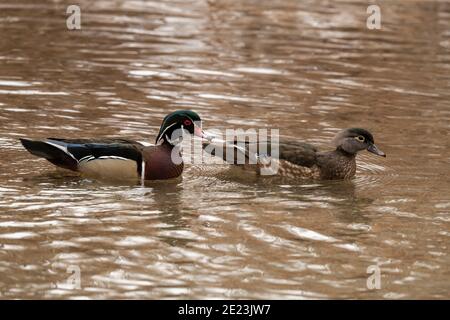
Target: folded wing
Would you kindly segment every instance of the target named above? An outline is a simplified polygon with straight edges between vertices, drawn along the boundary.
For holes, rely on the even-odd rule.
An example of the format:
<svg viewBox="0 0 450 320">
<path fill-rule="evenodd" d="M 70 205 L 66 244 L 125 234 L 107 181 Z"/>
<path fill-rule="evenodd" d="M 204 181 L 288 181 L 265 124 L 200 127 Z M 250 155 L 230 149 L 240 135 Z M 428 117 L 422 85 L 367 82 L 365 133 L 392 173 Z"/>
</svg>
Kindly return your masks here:
<svg viewBox="0 0 450 320">
<path fill-rule="evenodd" d="M 94 171 L 102 175 L 102 170 L 112 174 L 117 170 L 126 170 L 138 176 L 142 168 L 142 151 L 143 145 L 135 141 L 123 139 L 103 139 L 99 140 L 77 139 L 66 139 L 51 138 L 43 140 L 20 139 L 24 147 L 32 154 L 46 159 L 55 165 L 63 168 L 75 171 Z"/>
</svg>

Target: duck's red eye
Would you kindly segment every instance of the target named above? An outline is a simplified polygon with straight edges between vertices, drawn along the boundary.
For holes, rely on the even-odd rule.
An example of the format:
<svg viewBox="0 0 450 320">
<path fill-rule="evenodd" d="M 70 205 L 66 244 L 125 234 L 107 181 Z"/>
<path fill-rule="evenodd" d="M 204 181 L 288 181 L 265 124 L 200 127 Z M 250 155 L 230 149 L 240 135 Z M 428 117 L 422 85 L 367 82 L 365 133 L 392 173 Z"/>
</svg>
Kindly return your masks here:
<svg viewBox="0 0 450 320">
<path fill-rule="evenodd" d="M 192 123 L 192 121 L 188 119 L 184 120 L 183 124 L 186 126 L 190 126 Z"/>
</svg>

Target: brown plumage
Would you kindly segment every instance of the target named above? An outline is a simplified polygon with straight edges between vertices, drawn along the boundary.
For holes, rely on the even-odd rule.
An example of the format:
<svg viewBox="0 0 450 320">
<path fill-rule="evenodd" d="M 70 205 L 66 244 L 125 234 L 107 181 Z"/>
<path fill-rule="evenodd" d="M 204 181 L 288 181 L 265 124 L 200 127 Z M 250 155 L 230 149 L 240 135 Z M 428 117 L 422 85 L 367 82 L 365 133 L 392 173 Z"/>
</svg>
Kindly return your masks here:
<svg viewBox="0 0 450 320">
<path fill-rule="evenodd" d="M 349 179 L 355 176 L 356 168 L 356 153 L 362 150 L 366 150 L 380 156 L 386 156 L 375 146 L 373 137 L 367 130 L 356 128 L 351 128 L 342 131 L 334 138 L 335 150 L 324 152 L 319 152 L 316 147 L 306 143 L 286 139 L 282 139 L 275 144 L 270 141 L 261 141 L 256 144 L 243 141 L 240 142 L 236 140 L 226 143 L 212 141 L 204 142 L 203 146 L 206 151 L 213 155 L 217 155 L 220 151 L 222 158 L 229 163 L 240 166 L 247 170 L 255 170 L 262 174 L 275 174 L 280 176 L 296 178 L 329 180 L 336 179 Z M 238 162 L 239 158 L 245 162 Z"/>
</svg>

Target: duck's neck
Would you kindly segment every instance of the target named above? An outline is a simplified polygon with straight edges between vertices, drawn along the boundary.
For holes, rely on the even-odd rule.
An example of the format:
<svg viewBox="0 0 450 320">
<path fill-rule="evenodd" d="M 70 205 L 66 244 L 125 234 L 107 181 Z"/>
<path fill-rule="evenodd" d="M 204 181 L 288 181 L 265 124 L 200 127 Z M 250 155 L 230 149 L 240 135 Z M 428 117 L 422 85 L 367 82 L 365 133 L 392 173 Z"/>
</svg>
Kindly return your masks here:
<svg viewBox="0 0 450 320">
<path fill-rule="evenodd" d="M 179 164 L 180 160 L 182 163 L 181 150 L 181 144 L 173 144 L 168 141 L 164 139 L 160 142 L 160 143 L 159 147 L 167 151 L 164 152 L 170 153 L 173 157 L 178 158 L 176 159 L 172 159 L 174 163 Z"/>
<path fill-rule="evenodd" d="M 356 170 L 356 154 L 348 152 L 339 147 L 336 150 L 329 152 L 325 162 L 321 167 L 321 175 L 323 179 L 348 179 L 352 178 L 355 174 Z"/>
<path fill-rule="evenodd" d="M 156 139 L 156 144 L 159 145 L 163 144 L 167 144 L 173 147 L 179 139 L 180 137 L 180 133 L 179 131 L 175 132 L 178 133 L 174 135 L 174 132 L 180 128 L 177 124 L 173 124 L 168 126 L 163 129 L 161 128 L 159 133 Z"/>
<path fill-rule="evenodd" d="M 172 149 L 175 145 L 174 145 L 168 141 L 165 137 L 161 138 L 157 143 L 157 145 L 160 145 L 166 148 L 168 148 Z"/>
<path fill-rule="evenodd" d="M 356 156 L 356 153 L 352 153 L 345 151 L 341 146 L 337 147 L 335 151 L 334 151 L 338 156 L 345 157 L 349 159 L 351 159 L 355 160 Z"/>
<path fill-rule="evenodd" d="M 172 149 L 177 148 L 175 149 L 180 150 L 180 143 L 176 143 L 175 141 L 169 141 L 168 135 L 167 137 L 166 135 L 162 137 L 156 142 L 156 146 L 157 145 L 161 146 L 165 148 Z"/>
</svg>

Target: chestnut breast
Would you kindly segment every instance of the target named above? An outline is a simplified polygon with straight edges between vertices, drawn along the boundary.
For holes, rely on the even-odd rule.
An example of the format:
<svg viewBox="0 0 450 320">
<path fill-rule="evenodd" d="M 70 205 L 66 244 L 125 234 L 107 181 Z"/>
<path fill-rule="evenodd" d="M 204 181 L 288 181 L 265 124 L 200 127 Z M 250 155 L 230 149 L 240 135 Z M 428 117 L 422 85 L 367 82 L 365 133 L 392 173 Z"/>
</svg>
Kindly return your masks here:
<svg viewBox="0 0 450 320">
<path fill-rule="evenodd" d="M 144 148 L 143 152 L 145 164 L 145 180 L 158 180 L 175 178 L 181 175 L 184 167 L 179 149 L 166 144 L 154 146 Z M 172 154 L 174 155 L 172 158 Z"/>
</svg>

